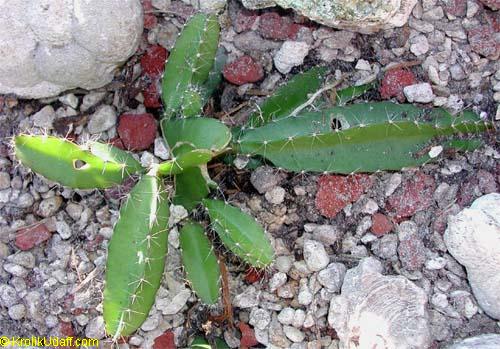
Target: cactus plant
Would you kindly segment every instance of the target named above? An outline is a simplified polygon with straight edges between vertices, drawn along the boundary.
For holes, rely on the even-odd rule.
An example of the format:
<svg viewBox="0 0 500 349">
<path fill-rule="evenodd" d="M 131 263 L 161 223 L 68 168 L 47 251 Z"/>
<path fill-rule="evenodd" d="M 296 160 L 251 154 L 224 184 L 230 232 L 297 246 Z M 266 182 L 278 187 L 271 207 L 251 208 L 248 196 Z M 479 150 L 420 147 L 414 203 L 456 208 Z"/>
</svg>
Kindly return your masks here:
<svg viewBox="0 0 500 349">
<path fill-rule="evenodd" d="M 104 188 L 121 183 L 131 175 L 140 177 L 122 207 L 109 245 L 104 296 L 104 316 L 107 333 L 115 338 L 133 333 L 145 320 L 154 301 L 165 263 L 169 210 L 169 200 L 192 211 L 201 205 L 205 207 L 211 228 L 228 250 L 255 268 L 266 268 L 272 264 L 274 256 L 273 249 L 264 229 L 249 215 L 223 201 L 208 198 L 211 189 L 218 185 L 208 177 L 207 163 L 223 154 L 241 154 L 260 157 L 284 169 L 301 172 L 305 171 L 346 173 L 397 170 L 405 166 L 417 166 L 433 159 L 437 152 L 429 150 L 451 147 L 468 150 L 478 148 L 479 140 L 462 138 L 461 134 L 473 134 L 487 130 L 489 126 L 468 111 L 454 117 L 442 109 L 424 109 L 411 105 L 401 105 L 385 102 L 344 105 L 365 92 L 372 86 L 362 86 L 336 91 L 337 106 L 327 107 L 325 103 L 316 104 L 310 95 L 319 95 L 326 87 L 320 88 L 327 69 L 316 68 L 296 76 L 262 104 L 243 127 L 230 129 L 217 119 L 197 117 L 220 80 L 220 72 L 225 60 L 224 52 L 216 47 L 220 29 L 215 17 L 199 14 L 188 21 L 167 62 L 163 82 L 163 99 L 165 110 L 161 123 L 163 136 L 172 151 L 173 159 L 143 168 L 131 154 L 106 144 L 96 143 L 80 146 L 67 140 L 49 136 L 18 135 L 14 139 L 16 155 L 20 162 L 49 179 L 73 188 Z M 218 262 L 202 225 L 189 221 L 181 227 L 179 239 L 182 251 L 182 259 L 187 279 L 203 303 L 213 304 L 219 297 L 220 274 Z M 174 178 L 174 192 L 166 192 L 163 177 Z M 309 106 L 320 109 L 312 112 Z"/>
</svg>

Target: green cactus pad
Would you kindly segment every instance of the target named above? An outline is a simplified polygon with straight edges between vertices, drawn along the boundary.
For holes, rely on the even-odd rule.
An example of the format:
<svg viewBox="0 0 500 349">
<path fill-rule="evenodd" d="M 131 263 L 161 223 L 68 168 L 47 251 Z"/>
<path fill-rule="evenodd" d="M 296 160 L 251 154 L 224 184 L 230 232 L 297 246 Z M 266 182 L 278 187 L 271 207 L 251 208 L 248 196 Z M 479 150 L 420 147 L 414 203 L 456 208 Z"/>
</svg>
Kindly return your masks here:
<svg viewBox="0 0 500 349">
<path fill-rule="evenodd" d="M 431 160 L 426 149 L 435 146 L 448 146 L 453 138 L 462 134 L 482 132 L 488 129 L 488 125 L 481 121 L 472 113 L 466 112 L 458 116 L 453 116 L 441 109 L 424 110 L 410 105 L 399 105 L 387 103 L 369 103 L 343 107 L 336 107 L 317 113 L 306 113 L 299 116 L 282 119 L 254 130 L 249 130 L 238 140 L 237 149 L 244 154 L 259 155 L 271 161 L 275 166 L 293 171 L 333 172 L 346 174 L 356 172 L 374 172 L 380 170 L 398 170 L 404 167 L 417 166 Z"/>
<path fill-rule="evenodd" d="M 231 132 L 225 125 L 216 119 L 208 118 L 186 118 L 184 119 L 164 119 L 161 124 L 164 137 L 167 143 L 172 149 L 180 144 L 187 143 L 192 145 L 197 149 L 206 149 L 212 151 L 215 155 L 227 147 L 231 139 Z"/>
<path fill-rule="evenodd" d="M 212 159 L 212 155 L 211 151 L 204 149 L 194 149 L 189 151 L 181 153 L 173 159 L 162 163 L 158 167 L 158 174 L 163 176 L 179 174 L 190 168 L 199 166 L 208 163 Z"/>
<path fill-rule="evenodd" d="M 216 54 L 220 29 L 216 15 L 197 14 L 190 19 L 186 24 L 181 34 L 178 38 L 166 64 L 164 76 L 162 83 L 162 97 L 165 110 L 165 117 L 168 118 L 180 112 L 184 104 L 189 104 L 189 90 L 196 86 L 201 86 L 207 81 L 214 62 L 214 58 Z"/>
<path fill-rule="evenodd" d="M 247 124 L 251 127 L 257 127 L 265 124 L 272 120 L 287 116 L 296 108 L 308 100 L 310 94 L 319 89 L 324 79 L 327 69 L 323 67 L 315 67 L 303 73 L 297 74 L 288 82 L 284 85 L 278 88 L 272 96 L 266 99 L 264 103 L 260 106 L 259 110 L 251 115 Z"/>
<path fill-rule="evenodd" d="M 148 175 L 144 175 L 130 193 L 127 200 L 120 210 L 120 216 L 114 228 L 113 235 L 109 244 L 106 271 L 106 282 L 104 292 L 104 316 L 106 332 L 115 338 L 132 334 L 146 319 L 155 299 L 155 295 L 159 286 L 163 272 L 167 250 L 167 227 L 169 214 L 168 199 L 165 189 L 158 178 Z"/>
<path fill-rule="evenodd" d="M 201 300 L 206 304 L 212 304 L 216 303 L 219 297 L 220 283 L 220 271 L 217 259 L 215 255 L 209 239 L 205 235 L 203 227 L 197 223 L 189 222 L 183 226 L 180 232 L 179 239 L 182 252 L 182 261 L 186 274 L 187 278 L 191 284 L 191 286 Z"/>
<path fill-rule="evenodd" d="M 259 268 L 264 268 L 268 266 L 272 263 L 274 257 L 274 253 L 268 237 L 266 235 L 261 225 L 256 222 L 254 218 L 237 208 L 219 200 L 204 199 L 203 204 L 206 208 L 210 218 L 213 228 L 217 233 L 224 245 L 236 255 L 252 266 Z"/>
<path fill-rule="evenodd" d="M 22 164 L 50 180 L 55 181 L 65 186 L 81 189 L 105 188 L 122 183 L 124 179 L 135 173 L 142 171 L 140 165 L 129 154 L 123 153 L 117 148 L 105 146 L 98 146 L 94 144 L 93 153 L 67 140 L 50 136 L 41 136 L 19 135 L 14 138 L 16 156 Z"/>
<path fill-rule="evenodd" d="M 175 187 L 175 195 L 173 199 L 174 204 L 183 206 L 189 211 L 193 210 L 197 205 L 201 203 L 201 200 L 207 197 L 210 191 L 205 178 L 202 173 L 202 169 L 199 167 L 194 167 L 186 170 L 182 173 L 177 175 L 174 177 Z"/>
</svg>

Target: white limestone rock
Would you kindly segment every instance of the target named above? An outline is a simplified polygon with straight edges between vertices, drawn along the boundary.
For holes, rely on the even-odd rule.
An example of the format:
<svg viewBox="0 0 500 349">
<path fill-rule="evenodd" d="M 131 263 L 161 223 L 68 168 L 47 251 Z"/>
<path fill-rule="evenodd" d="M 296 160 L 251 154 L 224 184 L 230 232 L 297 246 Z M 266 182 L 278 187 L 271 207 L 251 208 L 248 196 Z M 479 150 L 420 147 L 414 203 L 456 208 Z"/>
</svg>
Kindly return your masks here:
<svg viewBox="0 0 500 349">
<path fill-rule="evenodd" d="M 291 8 L 303 15 L 311 19 L 328 26 L 369 34 L 384 29 L 403 26 L 407 21 L 410 14 L 418 0 L 374 0 L 370 1 L 336 0 L 318 0 L 314 1 L 308 0 L 242 0 L 244 6 L 253 9 L 269 7 L 278 5 L 284 8 Z"/>
<path fill-rule="evenodd" d="M 474 337 L 468 338 L 452 345 L 447 349 L 496 349 L 500 348 L 500 334 L 484 334 Z"/>
<path fill-rule="evenodd" d="M 457 261 L 467 269 L 467 276 L 474 295 L 482 309 L 493 318 L 500 319 L 500 198 L 500 194 L 492 193 L 475 200 L 469 209 L 465 209 L 455 216 L 449 218 L 447 230 L 444 235 L 444 240 L 448 250 Z"/>
<path fill-rule="evenodd" d="M 347 271 L 342 288 L 341 296 L 332 297 L 328 317 L 328 322 L 336 331 L 340 339 L 340 349 L 353 348 L 406 349 L 428 348 L 431 342 L 428 313 L 426 309 L 427 303 L 427 297 L 425 291 L 403 276 L 385 276 L 381 274 L 382 266 L 380 262 L 373 258 L 364 258 L 357 267 Z"/>
<path fill-rule="evenodd" d="M 89 89 L 101 87 L 113 80 L 114 70 L 130 57 L 137 49 L 143 29 L 143 18 L 142 7 L 139 0 L 43 0 L 33 1 L 11 0 L 0 0 L 0 52 L 0 94 L 13 93 L 22 98 L 39 98 L 55 96 L 66 90 L 79 87 Z"/>
</svg>

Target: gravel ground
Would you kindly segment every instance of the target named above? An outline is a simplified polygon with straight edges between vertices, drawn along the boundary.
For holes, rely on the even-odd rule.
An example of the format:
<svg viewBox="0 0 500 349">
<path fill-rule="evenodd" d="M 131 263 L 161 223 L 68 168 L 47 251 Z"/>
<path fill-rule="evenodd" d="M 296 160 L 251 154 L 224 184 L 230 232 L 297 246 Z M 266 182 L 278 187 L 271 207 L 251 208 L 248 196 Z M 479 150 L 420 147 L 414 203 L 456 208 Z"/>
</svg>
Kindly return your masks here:
<svg viewBox="0 0 500 349">
<path fill-rule="evenodd" d="M 419 289 L 406 288 L 408 303 L 426 302 L 425 327 L 430 348 L 444 348 L 456 340 L 484 333 L 500 333 L 500 323 L 486 314 L 473 295 L 465 270 L 449 253 L 443 239 L 448 216 L 456 214 L 484 194 L 497 192 L 500 184 L 500 165 L 495 133 L 485 136 L 486 146 L 469 154 L 447 154 L 442 161 L 406 171 L 344 177 L 286 173 L 263 167 L 252 173 L 218 166 L 213 170 L 224 194 L 234 204 L 253 214 L 272 235 L 277 257 L 275 265 L 264 273 L 254 273 L 218 247 L 228 269 L 235 327 L 218 321 L 224 304 L 209 308 L 199 304 L 184 282 L 176 233 L 171 231 L 167 269 L 154 308 L 140 330 L 119 348 L 169 348 L 173 337 L 177 346 L 182 348 L 193 334 L 205 332 L 210 336 L 223 336 L 231 347 L 310 348 L 338 348 L 342 330 L 332 328 L 341 315 L 332 298 L 349 304 L 349 294 L 357 289 L 353 275 L 371 273 L 384 282 L 413 282 Z M 170 154 L 159 136 L 156 121 L 160 115 L 154 67 L 162 63 L 187 17 L 196 10 L 177 1 L 155 1 L 143 4 L 146 11 L 144 35 L 137 54 L 130 59 L 110 86 L 94 91 L 75 90 L 56 98 L 45 100 L 20 100 L 8 95 L 0 97 L 0 328 L 3 335 L 70 335 L 105 339 L 101 306 L 106 251 L 120 203 L 132 184 L 103 191 L 81 191 L 60 187 L 18 166 L 9 149 L 9 137 L 19 132 L 63 134 L 80 142 L 95 138 L 134 149 L 143 164 L 165 160 Z M 224 73 L 225 82 L 207 111 L 233 124 L 245 118 L 258 100 L 297 72 L 317 64 L 330 66 L 332 79 L 344 78 L 344 86 L 376 81 L 380 87 L 367 95 L 371 100 L 390 99 L 445 107 L 455 112 L 471 108 L 484 119 L 499 120 L 500 84 L 499 42 L 500 14 L 473 0 L 419 0 L 406 26 L 369 35 L 340 31 L 312 23 L 288 10 L 245 11 L 237 1 L 229 1 L 228 10 L 220 16 L 223 27 L 222 42 L 230 57 Z M 132 114 L 141 114 L 142 133 L 130 134 L 138 129 Z M 419 315 L 414 310 L 400 320 L 411 322 Z M 111 345 L 103 339 L 102 348 Z"/>
</svg>

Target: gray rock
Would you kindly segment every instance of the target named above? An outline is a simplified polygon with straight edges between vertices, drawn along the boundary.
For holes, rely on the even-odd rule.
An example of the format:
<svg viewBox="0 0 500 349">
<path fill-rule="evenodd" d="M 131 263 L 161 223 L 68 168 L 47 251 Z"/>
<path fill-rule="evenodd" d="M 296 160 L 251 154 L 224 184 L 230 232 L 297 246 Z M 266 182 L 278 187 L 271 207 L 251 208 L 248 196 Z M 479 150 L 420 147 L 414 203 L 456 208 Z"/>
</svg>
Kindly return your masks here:
<svg viewBox="0 0 500 349">
<path fill-rule="evenodd" d="M 17 291 L 12 286 L 5 284 L 0 284 L 0 304 L 4 307 L 10 307 L 14 305 L 18 302 L 19 298 Z"/>
<path fill-rule="evenodd" d="M 80 87 L 88 89 L 100 87 L 110 82 L 113 77 L 114 69 L 128 59 L 135 51 L 139 43 L 143 26 L 142 6 L 138 0 L 111 0 L 105 1 L 89 0 L 44 0 L 27 2 L 19 1 L 3 1 L 0 17 L 0 34 L 2 38 L 0 45 L 0 52 L 7 53 L 0 55 L 0 94 L 13 93 L 24 98 L 37 98 L 54 96 L 65 90 Z"/>
<path fill-rule="evenodd" d="M 79 103 L 78 97 L 71 93 L 62 96 L 58 98 L 59 101 L 64 104 L 71 107 L 71 108 L 75 109 L 78 107 L 78 103 Z"/>
<path fill-rule="evenodd" d="M 70 238 L 72 235 L 72 230 L 70 226 L 64 221 L 57 221 L 56 224 L 56 229 L 60 237 L 65 240 Z"/>
<path fill-rule="evenodd" d="M 278 186 L 269 191 L 265 193 L 265 197 L 268 202 L 272 204 L 281 204 L 284 200 L 286 192 L 284 188 Z"/>
<path fill-rule="evenodd" d="M 295 311 L 293 308 L 287 307 L 285 308 L 283 308 L 278 315 L 277 319 L 281 324 L 286 325 L 290 325 L 293 323 L 295 315 Z"/>
<path fill-rule="evenodd" d="M 314 271 L 319 271 L 325 268 L 329 263 L 329 257 L 323 245 L 317 241 L 311 240 L 304 240 L 304 247 L 303 251 L 304 259 L 306 263 L 309 270 Z"/>
<path fill-rule="evenodd" d="M 373 242 L 371 248 L 372 252 L 377 256 L 384 259 L 389 260 L 396 260 L 397 258 L 398 237 L 394 234 L 386 234 L 381 238 Z"/>
<path fill-rule="evenodd" d="M 13 263 L 29 269 L 33 269 L 35 266 L 35 258 L 33 254 L 31 252 L 27 251 L 21 251 L 8 257 L 7 260 Z"/>
<path fill-rule="evenodd" d="M 102 316 L 98 316 L 90 320 L 87 325 L 85 329 L 85 334 L 87 338 L 92 338 L 101 339 L 105 337 L 105 333 L 104 320 Z"/>
<path fill-rule="evenodd" d="M 255 189 L 261 194 L 265 193 L 278 185 L 279 181 L 279 177 L 275 173 L 274 168 L 267 166 L 263 166 L 258 168 L 252 172 L 250 180 Z"/>
<path fill-rule="evenodd" d="M 303 341 L 305 337 L 305 334 L 301 331 L 294 327 L 290 326 L 285 326 L 284 325 L 283 330 L 287 338 L 291 340 L 291 341 L 295 343 L 299 343 Z"/>
<path fill-rule="evenodd" d="M 342 289 L 341 295 L 332 298 L 328 315 L 328 322 L 336 331 L 340 339 L 340 346 L 347 348 L 355 340 L 360 348 L 387 348 L 402 349 L 425 348 L 429 347 L 431 341 L 427 308 L 427 297 L 424 291 L 403 276 L 385 276 L 381 274 L 382 264 L 373 258 L 364 258 L 357 267 L 347 271 Z"/>
<path fill-rule="evenodd" d="M 312 235 L 314 239 L 321 242 L 326 245 L 332 245 L 336 243 L 341 237 L 342 233 L 336 226 L 332 225 L 320 225 L 315 227 L 312 231 Z"/>
<path fill-rule="evenodd" d="M 48 198 L 41 201 L 37 211 L 37 214 L 42 217 L 47 218 L 52 216 L 56 213 L 57 213 L 63 201 L 61 196 L 54 196 L 49 198 Z"/>
<path fill-rule="evenodd" d="M 90 92 L 83 97 L 82 103 L 80 106 L 80 111 L 85 112 L 103 100 L 106 95 L 106 92 Z"/>
<path fill-rule="evenodd" d="M 293 67 L 303 64 L 304 58 L 308 55 L 310 47 L 307 43 L 303 42 L 295 41 L 285 41 L 280 49 L 276 54 L 274 58 L 274 63 L 277 70 L 283 74 L 287 74 L 291 71 Z"/>
<path fill-rule="evenodd" d="M 248 286 L 243 293 L 239 294 L 235 297 L 234 296 L 233 305 L 236 307 L 242 308 L 246 308 L 257 307 L 259 303 L 260 293 L 254 286 Z"/>
<path fill-rule="evenodd" d="M 430 47 L 426 36 L 424 35 L 417 35 L 410 40 L 411 44 L 410 47 L 410 51 L 416 56 L 420 56 L 428 52 Z"/>
<path fill-rule="evenodd" d="M 18 277 L 24 278 L 29 272 L 27 269 L 19 265 L 12 263 L 5 263 L 3 266 L 4 270 L 10 274 Z"/>
<path fill-rule="evenodd" d="M 258 308 L 252 308 L 251 312 L 250 313 L 249 323 L 253 326 L 261 330 L 262 330 L 266 329 L 269 324 L 271 320 L 271 316 L 269 311 L 264 309 Z"/>
<path fill-rule="evenodd" d="M 444 241 L 449 251 L 457 261 L 467 269 L 467 276 L 475 297 L 481 307 L 487 314 L 496 319 L 500 319 L 500 283 L 500 193 L 491 193 L 476 200 L 469 209 L 465 209 L 457 215 L 449 218 L 448 226 L 444 235 Z"/>
<path fill-rule="evenodd" d="M 31 117 L 33 121 L 34 126 L 50 130 L 52 127 L 53 122 L 56 116 L 55 112 L 52 106 L 48 105 L 47 105 L 40 110 Z"/>
<path fill-rule="evenodd" d="M 278 271 L 284 273 L 286 273 L 291 269 L 293 261 L 291 256 L 277 256 L 275 262 L 275 266 Z"/>
<path fill-rule="evenodd" d="M 155 139 L 154 144 L 154 155 L 159 158 L 163 160 L 165 160 L 169 159 L 170 155 L 170 151 L 163 138 L 159 137 Z"/>
<path fill-rule="evenodd" d="M 20 320 L 24 318 L 26 313 L 26 307 L 23 305 L 25 304 L 17 304 L 10 307 L 9 306 L 8 313 L 11 319 L 16 320 Z"/>
<path fill-rule="evenodd" d="M 319 283 L 325 287 L 329 292 L 335 293 L 339 292 L 342 285 L 345 274 L 347 269 L 344 264 L 338 263 L 330 263 L 328 267 L 324 269 L 319 272 L 317 278 Z"/>
<path fill-rule="evenodd" d="M 276 291 L 277 289 L 285 284 L 287 280 L 287 276 L 286 274 L 282 272 L 277 272 L 279 273 L 274 274 L 270 280 L 269 281 L 269 291 L 272 292 Z"/>
<path fill-rule="evenodd" d="M 404 87 L 403 91 L 409 103 L 415 102 L 420 103 L 428 103 L 432 102 L 435 96 L 429 83 L 420 83 Z"/>
<path fill-rule="evenodd" d="M 90 134 L 95 134 L 103 132 L 109 129 L 115 125 L 117 121 L 117 117 L 116 112 L 113 106 L 107 105 L 103 105 L 91 116 L 87 126 L 88 130 Z"/>
<path fill-rule="evenodd" d="M 448 347 L 448 349 L 496 349 L 500 348 L 500 334 L 484 334 L 481 335 L 465 339 Z"/>
<path fill-rule="evenodd" d="M 2 190 L 10 188 L 11 182 L 10 176 L 9 173 L 4 172 L 0 172 L 0 190 Z"/>
<path fill-rule="evenodd" d="M 178 313 L 184 307 L 188 300 L 191 295 L 191 291 L 187 289 L 183 289 L 178 292 L 171 298 L 170 297 L 157 299 L 155 303 L 155 307 L 162 312 L 163 315 L 173 315 Z"/>
<path fill-rule="evenodd" d="M 197 0 L 182 0 L 183 2 L 191 5 L 194 7 L 203 11 L 210 11 L 208 12 L 218 11 L 224 8 L 226 4 L 226 0 L 201 0 L 203 1 Z"/>
<path fill-rule="evenodd" d="M 346 29 L 363 33 L 372 33 L 382 29 L 397 27 L 404 25 L 417 1 L 415 0 L 398 1 L 394 0 L 370 2 L 360 1 L 332 0 L 320 0 L 313 2 L 301 0 L 242 0 L 245 7 L 254 9 L 256 8 L 271 7 L 277 5 L 287 8 L 291 8 L 303 15 L 323 24 L 337 28 Z"/>
<path fill-rule="evenodd" d="M 297 298 L 298 302 L 302 305 L 307 306 L 312 303 L 313 299 L 313 295 L 308 285 L 308 279 L 305 278 L 300 280 L 300 285 L 299 292 Z"/>
</svg>

